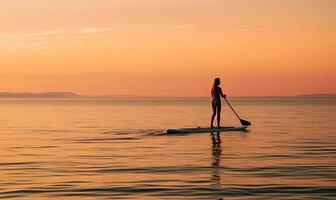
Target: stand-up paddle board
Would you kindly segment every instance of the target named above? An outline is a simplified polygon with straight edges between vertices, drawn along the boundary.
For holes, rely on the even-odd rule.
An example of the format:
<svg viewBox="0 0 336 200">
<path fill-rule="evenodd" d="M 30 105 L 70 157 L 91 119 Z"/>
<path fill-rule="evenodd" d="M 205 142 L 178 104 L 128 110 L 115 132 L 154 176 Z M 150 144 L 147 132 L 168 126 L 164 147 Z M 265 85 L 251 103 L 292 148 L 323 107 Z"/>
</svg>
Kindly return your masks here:
<svg viewBox="0 0 336 200">
<path fill-rule="evenodd" d="M 210 128 L 211 127 L 203 128 L 190 128 L 172 129 L 167 129 L 167 133 L 170 134 L 187 133 L 200 133 L 215 132 L 219 132 L 236 131 L 242 131 L 246 129 L 248 127 L 246 126 L 241 126 L 239 127 L 224 127 L 216 128 L 218 127 Z"/>
</svg>

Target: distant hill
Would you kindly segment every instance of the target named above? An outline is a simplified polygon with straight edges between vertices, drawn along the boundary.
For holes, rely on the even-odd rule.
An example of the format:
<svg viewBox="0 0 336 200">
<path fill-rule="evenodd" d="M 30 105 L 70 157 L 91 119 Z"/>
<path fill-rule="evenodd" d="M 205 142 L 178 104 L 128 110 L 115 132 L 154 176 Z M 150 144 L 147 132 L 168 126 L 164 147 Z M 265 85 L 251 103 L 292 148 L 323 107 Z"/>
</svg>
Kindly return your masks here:
<svg viewBox="0 0 336 200">
<path fill-rule="evenodd" d="M 315 94 L 309 94 L 297 95 L 300 97 L 336 97 L 336 94 L 332 93 L 317 93 Z"/>
<path fill-rule="evenodd" d="M 34 98 L 53 97 L 76 97 L 80 96 L 74 93 L 68 92 L 48 92 L 34 93 L 30 93 L 22 92 L 24 93 L 10 92 L 0 92 L 0 98 Z"/>
</svg>

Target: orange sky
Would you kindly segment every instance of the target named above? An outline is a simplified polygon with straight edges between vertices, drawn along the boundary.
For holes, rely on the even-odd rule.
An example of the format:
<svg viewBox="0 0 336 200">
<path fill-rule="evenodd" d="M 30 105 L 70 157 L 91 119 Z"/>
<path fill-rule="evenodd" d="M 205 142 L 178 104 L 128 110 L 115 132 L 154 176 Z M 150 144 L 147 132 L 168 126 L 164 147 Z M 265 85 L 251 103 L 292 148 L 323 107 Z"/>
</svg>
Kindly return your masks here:
<svg viewBox="0 0 336 200">
<path fill-rule="evenodd" d="M 306 93 L 336 92 L 336 1 L 330 0 L 173 0 L 13 0 L 0 2 L 0 91 L 36 92 L 45 91 L 68 91 L 89 95 L 143 95 L 166 96 L 207 96 L 214 77 L 222 77 L 222 88 L 230 95 L 236 96 L 245 95 L 292 95 Z"/>
</svg>

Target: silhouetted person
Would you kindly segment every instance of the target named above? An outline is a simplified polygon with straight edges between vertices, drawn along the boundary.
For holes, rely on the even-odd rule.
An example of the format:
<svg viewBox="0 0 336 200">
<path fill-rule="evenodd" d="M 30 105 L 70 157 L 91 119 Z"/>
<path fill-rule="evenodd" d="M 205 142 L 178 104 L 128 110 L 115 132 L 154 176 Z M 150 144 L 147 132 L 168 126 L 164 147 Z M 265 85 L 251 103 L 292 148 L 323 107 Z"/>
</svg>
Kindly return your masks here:
<svg viewBox="0 0 336 200">
<path fill-rule="evenodd" d="M 220 83 L 220 79 L 215 77 L 213 85 L 211 92 L 212 98 L 212 103 L 213 113 L 211 119 L 211 128 L 213 128 L 213 122 L 216 115 L 217 115 L 217 126 L 220 127 L 220 123 L 221 107 L 221 97 L 226 98 L 226 95 L 223 94 L 222 89 L 219 87 Z"/>
</svg>

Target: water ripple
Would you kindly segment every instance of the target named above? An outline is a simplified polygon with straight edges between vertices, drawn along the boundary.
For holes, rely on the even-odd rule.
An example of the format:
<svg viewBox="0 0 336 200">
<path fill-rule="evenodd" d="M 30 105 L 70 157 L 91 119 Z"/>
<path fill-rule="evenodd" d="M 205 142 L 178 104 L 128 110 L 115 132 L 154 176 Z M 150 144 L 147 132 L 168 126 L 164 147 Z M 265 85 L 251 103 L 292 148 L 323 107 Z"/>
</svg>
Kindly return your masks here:
<svg viewBox="0 0 336 200">
<path fill-rule="evenodd" d="M 311 197 L 316 197 L 333 198 L 336 194 L 336 188 L 332 187 L 323 187 L 301 186 L 291 186 L 291 187 L 279 185 L 274 185 L 266 186 L 262 185 L 246 186 L 237 186 L 218 188 L 205 187 L 189 186 L 190 187 L 176 185 L 171 187 L 164 187 L 156 185 L 149 185 L 139 184 L 131 187 L 119 186 L 95 188 L 79 188 L 77 189 L 60 186 L 41 188 L 36 188 L 12 190 L 0 192 L 0 198 L 7 199 L 7 198 L 32 197 L 48 193 L 49 196 L 60 197 L 74 196 L 83 197 L 93 197 L 106 196 L 113 197 L 138 195 L 143 196 L 154 196 L 161 197 L 159 196 L 196 197 L 210 197 L 216 195 L 216 196 L 235 197 L 243 197 L 247 196 L 256 197 L 290 197 L 295 194 L 296 198 L 301 196 L 304 197 L 310 196 Z"/>
</svg>

